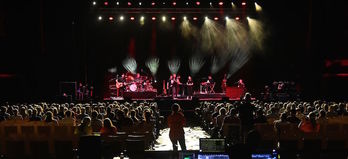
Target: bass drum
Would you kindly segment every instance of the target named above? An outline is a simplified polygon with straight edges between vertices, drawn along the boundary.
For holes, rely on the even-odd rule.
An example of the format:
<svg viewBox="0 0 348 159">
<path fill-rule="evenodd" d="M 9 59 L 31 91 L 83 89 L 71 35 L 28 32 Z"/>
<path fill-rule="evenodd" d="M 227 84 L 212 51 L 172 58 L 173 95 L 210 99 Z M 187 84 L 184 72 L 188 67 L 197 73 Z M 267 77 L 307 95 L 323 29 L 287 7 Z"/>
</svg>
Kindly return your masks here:
<svg viewBox="0 0 348 159">
<path fill-rule="evenodd" d="M 137 91 L 137 85 L 133 83 L 133 84 L 130 85 L 130 91 L 134 92 Z"/>
</svg>

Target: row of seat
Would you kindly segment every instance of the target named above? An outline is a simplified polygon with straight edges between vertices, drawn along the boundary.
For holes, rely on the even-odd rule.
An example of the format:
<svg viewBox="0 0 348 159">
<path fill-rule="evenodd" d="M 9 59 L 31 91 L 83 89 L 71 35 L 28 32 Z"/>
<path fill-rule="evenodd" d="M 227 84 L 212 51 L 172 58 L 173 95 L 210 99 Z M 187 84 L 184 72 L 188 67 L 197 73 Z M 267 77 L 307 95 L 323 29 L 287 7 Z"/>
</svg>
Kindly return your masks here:
<svg viewBox="0 0 348 159">
<path fill-rule="evenodd" d="M 315 133 L 305 133 L 300 131 L 297 124 L 279 124 L 277 130 L 273 124 L 255 124 L 255 128 L 260 135 L 261 141 L 261 147 L 268 148 L 274 148 L 278 146 L 282 146 L 282 143 L 292 143 L 293 147 L 297 149 L 297 150 L 304 149 L 307 141 L 309 142 L 316 141 L 316 145 L 319 149 L 323 150 L 330 149 L 337 149 L 339 150 L 348 149 L 348 124 L 336 123 L 326 124 L 320 125 L 320 131 Z M 240 124 L 225 124 L 222 133 L 223 137 L 227 138 L 231 138 L 240 136 Z"/>
<path fill-rule="evenodd" d="M 80 137 L 76 136 L 74 132 L 76 127 L 71 125 L 57 126 L 52 126 L 42 122 L 10 121 L 12 122 L 6 122 L 0 123 L 0 153 L 9 157 L 10 158 L 18 158 L 22 157 L 29 158 L 51 158 L 71 158 L 74 154 L 73 149 L 80 149 Z M 103 146 L 105 146 L 105 150 L 109 150 L 117 154 L 123 150 L 131 150 L 135 148 L 143 150 L 147 147 L 151 146 L 154 140 L 152 132 L 134 132 L 130 133 L 122 132 L 118 132 L 116 136 L 106 137 L 101 140 Z M 94 137 L 98 137 L 101 138 L 99 133 L 94 133 Z M 136 142 L 136 146 L 134 146 L 134 142 Z M 107 147 L 113 147 L 111 149 Z M 89 144 L 93 146 L 93 144 Z"/>
</svg>

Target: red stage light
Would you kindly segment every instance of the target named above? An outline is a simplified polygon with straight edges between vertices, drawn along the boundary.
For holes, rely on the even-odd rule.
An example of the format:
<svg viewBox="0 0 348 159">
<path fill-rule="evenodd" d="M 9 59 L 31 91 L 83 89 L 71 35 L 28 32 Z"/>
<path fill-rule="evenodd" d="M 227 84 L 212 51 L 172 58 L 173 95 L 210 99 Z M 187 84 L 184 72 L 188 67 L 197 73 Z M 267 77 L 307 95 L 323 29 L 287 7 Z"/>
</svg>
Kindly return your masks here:
<svg viewBox="0 0 348 159">
<path fill-rule="evenodd" d="M 156 21 L 156 17 L 152 17 L 153 22 L 155 19 Z"/>
<path fill-rule="evenodd" d="M 103 3 L 105 4 L 103 5 L 108 6 L 108 2 L 107 1 Z"/>
<path fill-rule="evenodd" d="M 110 21 L 113 21 L 114 19 L 111 15 L 109 18 Z"/>
<path fill-rule="evenodd" d="M 223 2 L 219 2 L 219 5 L 222 6 L 223 4 Z"/>
<path fill-rule="evenodd" d="M 236 16 L 235 20 L 239 20 L 241 18 L 237 17 Z"/>
<path fill-rule="evenodd" d="M 172 22 L 173 21 L 177 19 L 175 17 L 171 17 Z"/>
<path fill-rule="evenodd" d="M 176 6 L 176 2 L 173 2 L 172 5 L 175 6 Z"/>
<path fill-rule="evenodd" d="M 130 16 L 130 20 L 132 20 L 132 21 L 136 19 L 132 16 L 131 18 Z"/>
<path fill-rule="evenodd" d="M 196 5 L 200 5 L 200 2 L 198 1 L 197 0 Z"/>
<path fill-rule="evenodd" d="M 246 2 L 242 2 L 242 6 L 245 6 L 246 4 Z"/>
<path fill-rule="evenodd" d="M 218 17 L 214 17 L 215 22 L 216 21 L 220 19 Z"/>
<path fill-rule="evenodd" d="M 151 5 L 154 6 L 155 6 L 155 2 L 152 2 Z"/>
<path fill-rule="evenodd" d="M 132 5 L 131 2 L 126 3 L 129 5 L 127 6 L 131 6 Z"/>
<path fill-rule="evenodd" d="M 193 17 L 193 20 L 197 21 L 195 20 L 199 19 L 197 17 Z"/>
</svg>

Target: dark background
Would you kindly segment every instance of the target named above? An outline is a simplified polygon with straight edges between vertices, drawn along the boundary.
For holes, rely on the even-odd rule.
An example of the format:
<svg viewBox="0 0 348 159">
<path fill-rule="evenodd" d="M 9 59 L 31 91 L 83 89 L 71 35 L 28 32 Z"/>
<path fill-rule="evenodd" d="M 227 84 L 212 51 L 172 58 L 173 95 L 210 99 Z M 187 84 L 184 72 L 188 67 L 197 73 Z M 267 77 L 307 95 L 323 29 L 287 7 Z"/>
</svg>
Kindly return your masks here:
<svg viewBox="0 0 348 159">
<path fill-rule="evenodd" d="M 172 57 L 178 57 L 183 59 L 179 73 L 185 76 L 189 73 L 187 58 L 192 54 L 192 45 L 182 39 L 177 28 L 170 30 L 163 29 L 159 23 L 146 22 L 143 27 L 132 24 L 127 20 L 122 24 L 101 23 L 97 21 L 97 14 L 91 7 L 91 2 L 85 0 L 63 1 L 37 0 L 17 1 L 1 1 L 0 9 L 0 101 L 21 101 L 50 100 L 55 98 L 59 93 L 59 81 L 80 81 L 94 86 L 97 94 L 100 98 L 104 96 L 107 74 L 107 69 L 116 65 L 119 72 L 123 72 L 121 61 L 128 56 L 128 46 L 131 39 L 135 39 L 135 56 L 141 68 L 145 69 L 144 60 L 154 54 L 162 60 L 157 78 L 160 80 L 168 78 L 169 72 L 166 62 Z M 232 81 L 243 78 L 249 89 L 254 93 L 258 93 L 265 84 L 269 84 L 275 80 L 294 80 L 301 86 L 303 98 L 308 99 L 317 99 L 321 98 L 334 100 L 347 99 L 347 77 L 339 77 L 334 75 L 338 73 L 348 73 L 347 66 L 338 65 L 331 67 L 325 65 L 327 60 L 337 60 L 347 59 L 348 26 L 346 20 L 348 16 L 347 6 L 345 0 L 328 1 L 324 0 L 300 0 L 290 1 L 268 0 L 260 3 L 263 8 L 263 14 L 262 18 L 269 33 L 265 41 L 263 51 L 255 51 L 251 59 L 236 73 L 231 77 Z M 156 53 L 151 52 L 150 42 L 153 29 L 156 29 Z M 210 68 L 208 62 L 196 77 L 197 80 L 210 73 L 206 70 Z M 220 72 L 215 75 L 216 80 L 220 80 L 227 68 L 223 68 Z"/>
</svg>

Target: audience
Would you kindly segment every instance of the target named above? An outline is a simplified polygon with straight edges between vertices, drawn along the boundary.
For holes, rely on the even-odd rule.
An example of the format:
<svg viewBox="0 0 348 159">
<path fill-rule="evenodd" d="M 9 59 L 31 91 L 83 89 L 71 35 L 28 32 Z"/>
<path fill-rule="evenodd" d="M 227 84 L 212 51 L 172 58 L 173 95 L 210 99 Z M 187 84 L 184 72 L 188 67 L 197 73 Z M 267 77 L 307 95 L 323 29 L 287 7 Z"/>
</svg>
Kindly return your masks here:
<svg viewBox="0 0 348 159">
<path fill-rule="evenodd" d="M 114 126 L 109 118 L 105 118 L 104 121 L 104 126 L 101 128 L 100 133 L 101 131 L 101 136 L 105 137 L 108 136 L 113 136 L 117 134 L 117 128 Z"/>
</svg>

